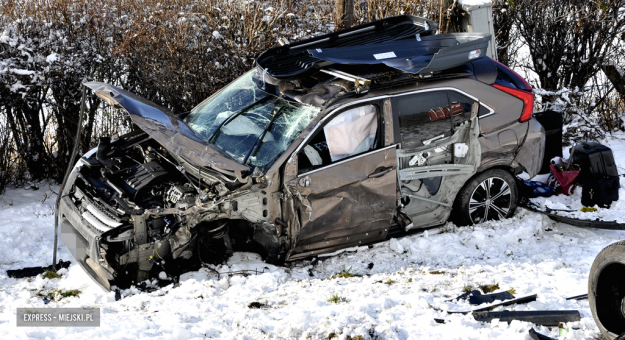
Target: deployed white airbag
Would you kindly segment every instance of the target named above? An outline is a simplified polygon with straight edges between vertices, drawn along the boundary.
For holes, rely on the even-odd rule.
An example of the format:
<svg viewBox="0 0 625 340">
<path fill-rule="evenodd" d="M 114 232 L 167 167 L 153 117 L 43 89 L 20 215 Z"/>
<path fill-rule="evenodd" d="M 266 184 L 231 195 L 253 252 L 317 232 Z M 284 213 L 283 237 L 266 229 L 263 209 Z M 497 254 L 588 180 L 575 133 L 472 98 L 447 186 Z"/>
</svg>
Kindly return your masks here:
<svg viewBox="0 0 625 340">
<path fill-rule="evenodd" d="M 336 161 L 371 149 L 374 145 L 377 128 L 377 122 L 376 107 L 372 105 L 368 105 L 343 112 L 333 119 L 324 127 L 324 131 L 326 138 L 332 161 Z"/>
</svg>

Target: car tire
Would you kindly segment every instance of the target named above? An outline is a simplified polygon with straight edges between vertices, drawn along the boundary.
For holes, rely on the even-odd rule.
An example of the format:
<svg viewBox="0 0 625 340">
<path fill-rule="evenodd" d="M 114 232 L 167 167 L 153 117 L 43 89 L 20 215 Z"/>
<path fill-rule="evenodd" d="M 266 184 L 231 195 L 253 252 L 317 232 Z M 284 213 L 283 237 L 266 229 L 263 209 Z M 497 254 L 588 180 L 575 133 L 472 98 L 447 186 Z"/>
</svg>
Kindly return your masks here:
<svg viewBox="0 0 625 340">
<path fill-rule="evenodd" d="M 625 280 L 622 279 L 625 277 L 625 241 L 620 241 L 610 245 L 602 250 L 595 259 L 589 272 L 588 287 L 588 294 L 590 309 L 596 324 L 605 339 L 610 340 L 625 338 Z"/>
<path fill-rule="evenodd" d="M 458 194 L 455 202 L 451 220 L 456 224 L 461 226 L 479 223 L 489 220 L 497 220 L 512 216 L 517 206 L 518 194 L 518 189 L 513 176 L 508 172 L 502 169 L 489 169 L 479 174 L 468 181 Z"/>
</svg>

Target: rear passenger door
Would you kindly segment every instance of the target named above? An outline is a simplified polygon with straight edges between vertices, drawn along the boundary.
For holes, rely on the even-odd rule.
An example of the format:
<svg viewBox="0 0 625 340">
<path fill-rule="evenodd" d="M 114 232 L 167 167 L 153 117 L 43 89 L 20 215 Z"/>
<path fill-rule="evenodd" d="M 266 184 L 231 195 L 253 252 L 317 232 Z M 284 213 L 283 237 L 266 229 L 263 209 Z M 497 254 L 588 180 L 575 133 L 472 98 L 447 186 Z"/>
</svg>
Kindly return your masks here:
<svg viewBox="0 0 625 340">
<path fill-rule="evenodd" d="M 398 181 L 402 199 L 402 211 L 413 219 L 412 227 L 423 227 L 443 223 L 448 219 L 455 196 L 466 180 L 474 173 L 479 162 L 479 144 L 476 139 L 479 132 L 477 116 L 479 104 L 476 99 L 472 98 L 453 89 L 428 90 L 417 93 L 397 96 L 392 99 L 392 106 L 394 117 L 394 139 L 401 144 L 397 152 L 398 160 Z"/>
</svg>

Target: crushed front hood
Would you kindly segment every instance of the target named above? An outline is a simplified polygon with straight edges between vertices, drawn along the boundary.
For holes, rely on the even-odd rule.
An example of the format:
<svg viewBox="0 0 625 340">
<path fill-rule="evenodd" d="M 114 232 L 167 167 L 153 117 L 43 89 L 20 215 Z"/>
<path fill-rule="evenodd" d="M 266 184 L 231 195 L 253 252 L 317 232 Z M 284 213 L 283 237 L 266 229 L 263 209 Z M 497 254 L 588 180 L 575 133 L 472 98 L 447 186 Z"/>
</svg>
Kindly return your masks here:
<svg viewBox="0 0 625 340">
<path fill-rule="evenodd" d="M 198 166 L 209 167 L 241 172 L 250 170 L 249 168 L 228 158 L 215 149 L 204 140 L 194 134 L 190 128 L 170 111 L 132 93 L 111 85 L 100 82 L 89 82 L 82 84 L 93 90 L 96 95 L 111 105 L 121 107 L 125 109 L 134 123 L 151 137 L 166 148 L 169 152 L 183 157 L 188 161 Z"/>
</svg>

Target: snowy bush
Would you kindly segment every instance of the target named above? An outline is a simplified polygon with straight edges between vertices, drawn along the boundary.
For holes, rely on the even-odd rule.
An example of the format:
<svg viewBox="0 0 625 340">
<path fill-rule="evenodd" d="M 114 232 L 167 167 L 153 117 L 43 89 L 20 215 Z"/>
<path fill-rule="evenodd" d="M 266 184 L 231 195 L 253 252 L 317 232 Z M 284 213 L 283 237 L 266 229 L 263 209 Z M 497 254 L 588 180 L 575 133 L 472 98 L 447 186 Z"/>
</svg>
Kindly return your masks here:
<svg viewBox="0 0 625 340">
<path fill-rule="evenodd" d="M 8 126 L 9 144 L 0 144 L 0 150 L 11 150 L 9 159 L 26 167 L 29 176 L 35 180 L 47 178 L 61 179 L 66 168 L 78 120 L 82 82 L 92 80 L 105 82 L 125 88 L 179 113 L 187 111 L 214 92 L 250 68 L 259 53 L 275 44 L 279 36 L 298 41 L 314 35 L 326 33 L 333 29 L 329 15 L 331 8 L 325 1 L 310 1 L 294 3 L 288 6 L 277 0 L 262 2 L 239 0 L 210 1 L 206 0 L 191 1 L 168 0 L 158 1 L 130 0 L 121 2 L 116 0 L 26 0 L 4 3 L 0 10 L 0 120 Z M 82 153 L 92 147 L 100 135 L 118 135 L 131 128 L 118 111 L 102 105 L 98 98 L 89 92 L 81 148 Z"/>
</svg>

